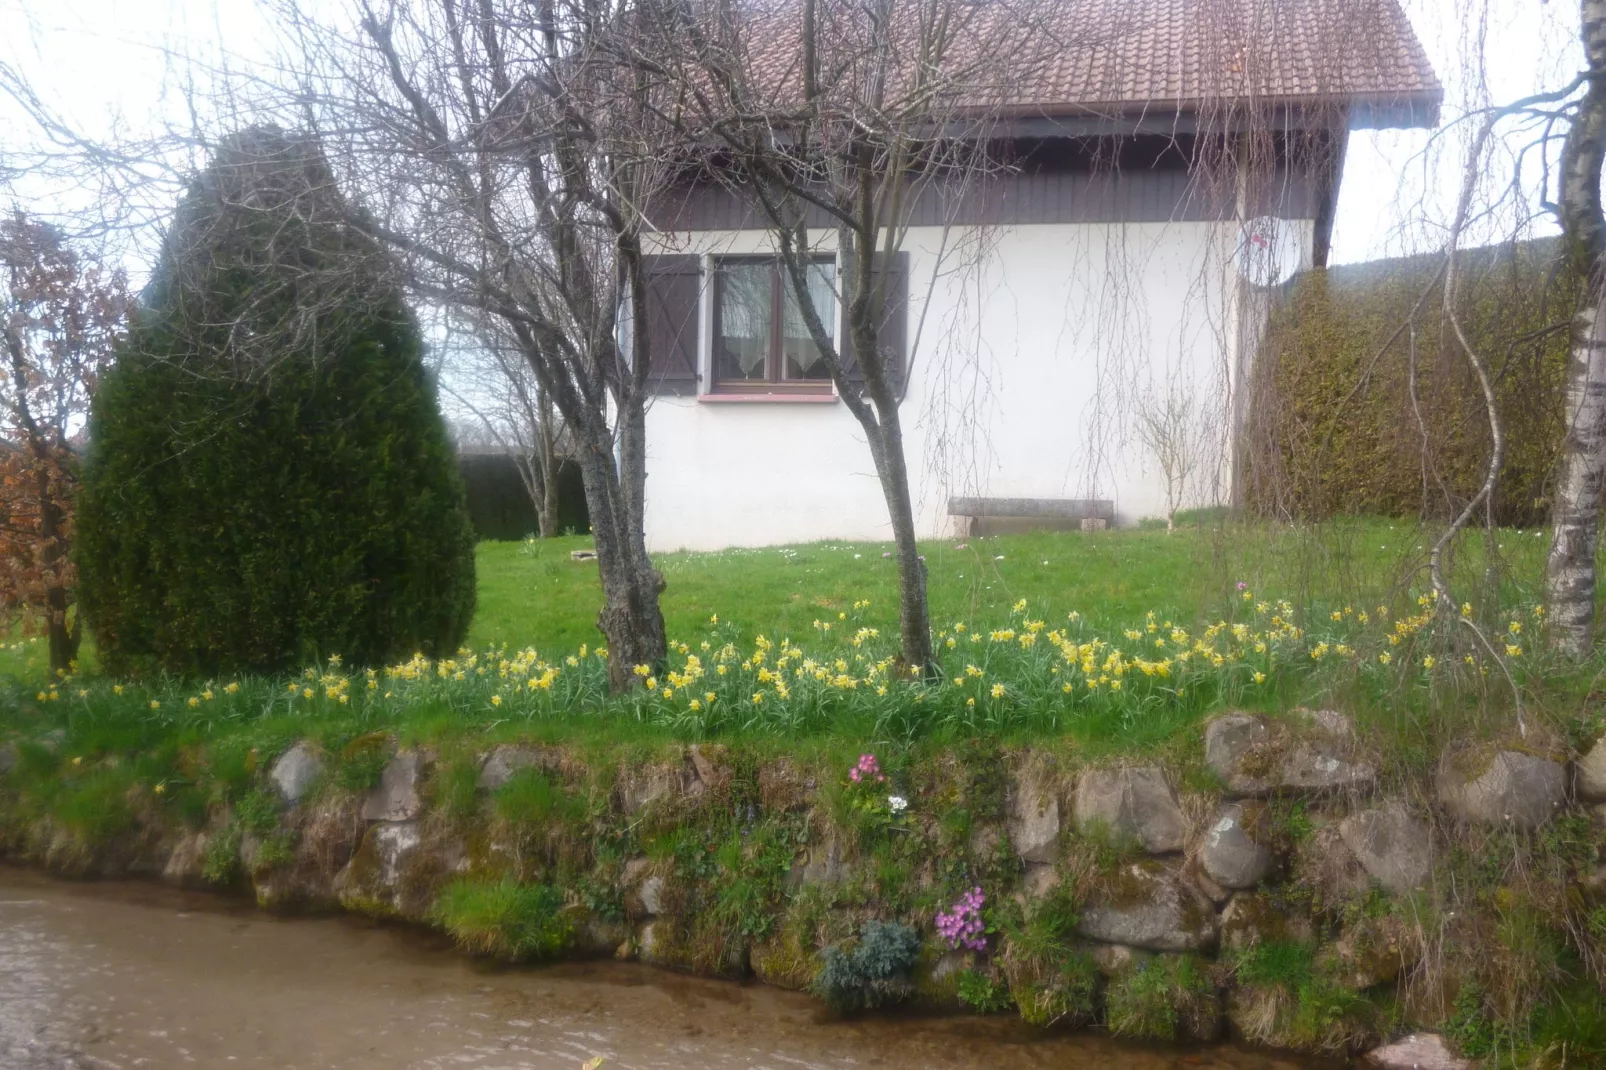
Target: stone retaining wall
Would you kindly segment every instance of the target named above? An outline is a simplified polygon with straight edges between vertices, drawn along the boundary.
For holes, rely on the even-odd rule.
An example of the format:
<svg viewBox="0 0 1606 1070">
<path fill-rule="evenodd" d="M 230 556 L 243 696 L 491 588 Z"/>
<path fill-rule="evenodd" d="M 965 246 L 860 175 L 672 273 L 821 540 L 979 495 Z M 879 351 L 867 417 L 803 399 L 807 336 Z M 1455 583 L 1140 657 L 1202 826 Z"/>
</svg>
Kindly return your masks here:
<svg viewBox="0 0 1606 1070">
<path fill-rule="evenodd" d="M 278 812 L 243 823 L 239 805 L 215 810 L 204 828 L 186 828 L 154 809 L 110 842 L 89 844 L 0 794 L 0 853 L 71 875 L 147 875 L 191 885 L 233 878 L 269 909 L 345 910 L 435 924 L 438 895 L 453 880 L 544 882 L 564 892 L 572 955 L 609 955 L 806 989 L 827 947 L 850 947 L 867 921 L 901 921 L 921 934 L 921 953 L 907 981 L 911 997 L 933 1008 L 1015 1004 L 1030 1021 L 1107 1024 L 1118 1033 L 1211 1039 L 1224 1033 L 1275 1046 L 1326 1051 L 1372 1049 L 1381 1065 L 1463 1066 L 1435 1037 L 1403 1034 L 1450 1019 L 1467 949 L 1493 931 L 1455 876 L 1468 845 L 1490 836 L 1535 838 L 1561 816 L 1606 845 L 1606 741 L 1570 765 L 1552 756 L 1489 746 L 1446 757 L 1422 791 L 1381 784 L 1381 763 L 1338 713 L 1297 711 L 1280 719 L 1229 712 L 1206 725 L 1201 762 L 1074 764 L 1049 750 L 978 748 L 931 757 L 884 781 L 705 744 L 656 761 L 588 762 L 557 746 L 501 745 L 475 757 L 395 750 L 373 789 L 357 794 L 330 787 L 329 759 L 306 741 L 262 763 L 260 793 L 271 791 Z M 970 887 L 983 889 L 993 929 L 983 950 L 955 948 L 937 936 L 932 917 Z M 1593 869 L 1563 873 L 1557 893 L 1585 912 L 1606 901 L 1606 874 L 1596 850 Z M 474 796 L 466 799 L 463 764 L 479 764 Z M 14 763 L 0 748 L 0 778 Z"/>
</svg>

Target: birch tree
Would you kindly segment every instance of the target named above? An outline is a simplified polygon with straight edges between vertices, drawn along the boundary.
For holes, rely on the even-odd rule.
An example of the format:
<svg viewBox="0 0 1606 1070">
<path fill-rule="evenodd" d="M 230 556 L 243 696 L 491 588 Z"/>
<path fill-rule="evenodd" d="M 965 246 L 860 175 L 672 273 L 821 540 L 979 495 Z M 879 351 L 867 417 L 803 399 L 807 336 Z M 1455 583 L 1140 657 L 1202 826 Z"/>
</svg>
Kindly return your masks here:
<svg viewBox="0 0 1606 1070">
<path fill-rule="evenodd" d="M 1552 541 L 1546 576 L 1552 641 L 1559 649 L 1577 655 L 1588 654 L 1593 641 L 1598 535 L 1606 473 L 1606 218 L 1603 214 L 1601 188 L 1603 158 L 1606 154 L 1606 0 L 1581 0 L 1581 31 L 1586 67 L 1580 78 L 1585 89 L 1572 114 L 1561 157 L 1558 210 L 1568 257 L 1587 284 L 1572 323 L 1566 383 L 1566 431 L 1552 508 Z"/>
</svg>

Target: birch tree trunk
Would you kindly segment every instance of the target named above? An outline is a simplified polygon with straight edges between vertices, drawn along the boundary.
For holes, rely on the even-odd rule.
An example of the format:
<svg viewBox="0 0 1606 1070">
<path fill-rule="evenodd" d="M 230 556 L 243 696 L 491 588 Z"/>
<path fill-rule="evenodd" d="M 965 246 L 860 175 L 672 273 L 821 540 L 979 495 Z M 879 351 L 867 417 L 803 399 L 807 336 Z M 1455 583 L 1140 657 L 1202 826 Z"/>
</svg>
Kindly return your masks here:
<svg viewBox="0 0 1606 1070">
<path fill-rule="evenodd" d="M 1568 420 L 1552 510 L 1552 543 L 1547 566 L 1547 587 L 1552 643 L 1559 650 L 1582 657 L 1591 650 L 1593 635 L 1598 523 L 1606 474 L 1606 289 L 1598 272 L 1590 281 L 1587 300 L 1574 318 L 1572 343 L 1567 365 L 1566 400 Z"/>
<path fill-rule="evenodd" d="M 1567 252 L 1579 274 L 1588 280 L 1585 296 L 1574 318 L 1566 384 L 1566 430 L 1552 510 L 1552 542 L 1546 577 L 1552 646 L 1579 657 L 1590 652 L 1593 640 L 1596 555 L 1603 486 L 1606 481 L 1606 225 L 1601 202 L 1602 161 L 1606 153 L 1606 0 L 1581 0 L 1581 34 L 1590 78 L 1564 145 L 1561 163 L 1560 213 Z"/>
</svg>

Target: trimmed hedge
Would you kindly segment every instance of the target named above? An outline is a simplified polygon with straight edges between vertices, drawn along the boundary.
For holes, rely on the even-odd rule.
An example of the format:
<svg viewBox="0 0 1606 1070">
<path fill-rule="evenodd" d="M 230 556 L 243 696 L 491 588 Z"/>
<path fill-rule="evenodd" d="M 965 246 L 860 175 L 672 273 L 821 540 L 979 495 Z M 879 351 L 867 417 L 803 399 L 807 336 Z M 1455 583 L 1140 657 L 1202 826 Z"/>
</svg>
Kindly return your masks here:
<svg viewBox="0 0 1606 1070">
<path fill-rule="evenodd" d="M 465 488 L 468 512 L 476 535 L 479 539 L 513 541 L 537 534 L 539 529 L 537 513 L 511 454 L 463 454 L 458 461 Z M 580 467 L 574 461 L 562 460 L 558 472 L 558 533 L 586 534 L 590 531 Z"/>
<path fill-rule="evenodd" d="M 252 130 L 226 144 L 186 194 L 138 320 L 91 409 L 77 542 L 83 609 L 109 672 L 209 675 L 286 670 L 336 655 L 367 665 L 455 650 L 467 633 L 475 598 L 473 544 L 460 477 L 422 354 L 421 333 L 379 250 L 349 226 L 326 164 L 314 144 L 270 130 Z"/>
<path fill-rule="evenodd" d="M 1303 517 L 1366 513 L 1396 516 L 1444 516 L 1460 509 L 1482 483 L 1491 443 L 1481 391 L 1443 313 L 1442 256 L 1429 255 L 1304 272 L 1279 294 L 1257 356 L 1248 439 L 1246 483 L 1251 504 L 1263 512 Z M 1558 242 L 1542 241 L 1467 251 L 1459 258 L 1463 279 L 1458 310 L 1473 345 L 1490 367 L 1507 445 L 1495 502 L 1497 522 L 1518 525 L 1541 523 L 1548 512 L 1551 479 L 1563 435 L 1563 394 L 1569 320 L 1576 301 L 1578 282 L 1562 266 Z M 1425 439 L 1412 402 L 1409 367 L 1413 345 L 1416 359 L 1416 402 L 1428 432 Z M 1428 289 L 1411 332 L 1411 309 Z"/>
</svg>

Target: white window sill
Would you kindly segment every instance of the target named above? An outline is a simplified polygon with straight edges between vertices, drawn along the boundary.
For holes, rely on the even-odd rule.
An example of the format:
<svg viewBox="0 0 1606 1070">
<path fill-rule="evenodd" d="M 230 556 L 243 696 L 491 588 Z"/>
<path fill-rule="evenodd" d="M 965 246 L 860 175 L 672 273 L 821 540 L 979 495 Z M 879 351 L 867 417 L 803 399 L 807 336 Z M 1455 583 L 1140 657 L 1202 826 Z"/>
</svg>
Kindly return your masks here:
<svg viewBox="0 0 1606 1070">
<path fill-rule="evenodd" d="M 701 403 L 725 404 L 836 404 L 838 397 L 834 393 L 712 393 L 700 394 L 697 400 Z"/>
</svg>

